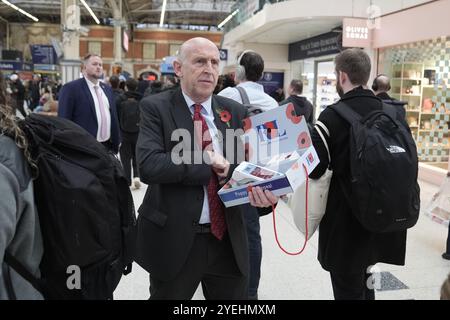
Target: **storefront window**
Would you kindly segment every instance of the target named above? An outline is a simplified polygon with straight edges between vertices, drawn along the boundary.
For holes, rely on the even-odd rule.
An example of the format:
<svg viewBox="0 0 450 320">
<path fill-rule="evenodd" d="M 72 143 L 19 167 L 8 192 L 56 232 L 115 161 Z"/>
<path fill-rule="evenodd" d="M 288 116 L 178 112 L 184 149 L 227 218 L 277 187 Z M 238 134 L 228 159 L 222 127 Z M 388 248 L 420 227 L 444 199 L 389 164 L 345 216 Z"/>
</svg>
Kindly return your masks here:
<svg viewBox="0 0 450 320">
<path fill-rule="evenodd" d="M 386 74 L 391 77 L 391 89 L 390 94 L 395 98 L 406 102 L 406 119 L 411 128 L 412 133 L 417 143 L 419 160 L 446 169 L 450 151 L 450 136 L 449 132 L 450 114 L 450 36 L 441 38 L 393 47 L 380 50 L 379 60 L 380 72 Z"/>
</svg>

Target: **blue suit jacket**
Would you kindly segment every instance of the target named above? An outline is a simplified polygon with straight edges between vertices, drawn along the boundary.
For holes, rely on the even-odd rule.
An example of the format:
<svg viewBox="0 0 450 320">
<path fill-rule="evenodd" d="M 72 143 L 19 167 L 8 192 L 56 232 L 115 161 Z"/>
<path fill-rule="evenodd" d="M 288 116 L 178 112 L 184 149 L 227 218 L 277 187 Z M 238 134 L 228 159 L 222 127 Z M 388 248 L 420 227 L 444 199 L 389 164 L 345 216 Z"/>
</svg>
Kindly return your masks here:
<svg viewBox="0 0 450 320">
<path fill-rule="evenodd" d="M 58 116 L 64 118 L 71 120 L 89 132 L 92 136 L 97 137 L 98 125 L 95 109 L 95 104 L 85 79 L 83 78 L 79 78 L 64 85 L 61 90 L 58 103 Z M 115 101 L 113 93 L 111 88 L 103 83 L 101 81 L 99 84 L 105 93 L 109 101 L 111 117 L 111 141 L 114 153 L 117 153 L 120 142 L 120 136 Z"/>
</svg>

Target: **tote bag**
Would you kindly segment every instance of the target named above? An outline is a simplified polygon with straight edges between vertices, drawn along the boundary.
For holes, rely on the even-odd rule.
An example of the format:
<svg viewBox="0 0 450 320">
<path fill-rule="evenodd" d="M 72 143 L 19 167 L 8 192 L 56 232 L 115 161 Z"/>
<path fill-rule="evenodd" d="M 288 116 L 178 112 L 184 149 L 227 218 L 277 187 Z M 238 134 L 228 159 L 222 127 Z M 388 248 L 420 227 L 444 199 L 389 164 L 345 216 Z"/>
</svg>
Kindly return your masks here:
<svg viewBox="0 0 450 320">
<path fill-rule="evenodd" d="M 306 191 L 306 187 L 305 184 L 296 189 L 294 193 L 288 196 L 287 207 L 291 210 L 295 224 L 299 231 L 305 236 L 308 241 L 317 229 L 324 214 L 326 209 L 329 188 L 332 176 L 332 172 L 330 164 L 325 173 L 318 179 L 309 179 L 309 186 L 308 195 L 305 195 Z M 327 135 L 329 138 L 329 132 L 326 126 L 318 120 L 315 126 L 327 150 L 329 163 L 331 164 L 331 160 L 329 148 L 327 142 L 320 129 L 321 128 Z M 305 214 L 306 203 L 305 205 L 306 197 L 308 202 L 307 220 Z"/>
</svg>

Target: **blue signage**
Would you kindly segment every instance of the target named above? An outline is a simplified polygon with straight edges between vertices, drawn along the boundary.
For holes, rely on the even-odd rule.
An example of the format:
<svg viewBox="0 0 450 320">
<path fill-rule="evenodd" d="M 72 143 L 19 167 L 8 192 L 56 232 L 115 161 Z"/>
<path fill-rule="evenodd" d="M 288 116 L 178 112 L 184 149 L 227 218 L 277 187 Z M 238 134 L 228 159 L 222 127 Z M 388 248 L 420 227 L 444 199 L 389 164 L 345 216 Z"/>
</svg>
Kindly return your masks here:
<svg viewBox="0 0 450 320">
<path fill-rule="evenodd" d="M 223 61 L 227 61 L 228 59 L 228 50 L 226 49 L 219 49 L 220 56 L 220 60 Z"/>
<path fill-rule="evenodd" d="M 4 61 L 0 61 L 0 70 L 7 71 L 32 71 L 33 69 L 33 65 L 29 63 L 26 63 L 14 61 L 8 61 L 2 60 Z"/>
<path fill-rule="evenodd" d="M 264 72 L 263 75 L 262 79 L 257 82 L 262 85 L 263 85 L 265 93 L 269 94 L 270 95 L 271 94 L 279 88 L 283 88 L 284 86 L 284 73 L 282 72 Z"/>
<path fill-rule="evenodd" d="M 30 45 L 31 48 L 32 60 L 34 64 L 42 64 L 53 65 L 57 64 L 57 56 L 53 46 L 51 45 Z"/>
<path fill-rule="evenodd" d="M 172 64 L 164 63 L 162 64 L 161 64 L 160 68 L 161 74 L 175 74 L 174 69 Z"/>
</svg>

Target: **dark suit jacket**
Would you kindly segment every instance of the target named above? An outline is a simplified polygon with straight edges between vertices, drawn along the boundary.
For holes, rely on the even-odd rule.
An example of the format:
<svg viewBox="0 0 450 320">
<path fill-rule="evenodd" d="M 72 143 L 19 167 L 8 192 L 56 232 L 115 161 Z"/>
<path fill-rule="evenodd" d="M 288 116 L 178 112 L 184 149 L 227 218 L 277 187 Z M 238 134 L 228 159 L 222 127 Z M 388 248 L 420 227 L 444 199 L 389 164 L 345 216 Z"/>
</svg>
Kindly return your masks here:
<svg viewBox="0 0 450 320">
<path fill-rule="evenodd" d="M 83 78 L 79 78 L 64 85 L 61 90 L 58 103 L 58 116 L 71 120 L 89 132 L 92 136 L 97 137 L 98 125 L 95 109 L 95 104 L 85 79 Z M 113 151 L 117 154 L 120 141 L 120 136 L 114 95 L 111 88 L 103 83 L 99 84 L 105 93 L 109 101 L 111 116 L 111 142 L 113 147 Z"/>
<path fill-rule="evenodd" d="M 191 115 L 180 88 L 149 96 L 140 101 L 141 115 L 140 131 L 137 146 L 137 157 L 141 180 L 149 186 L 143 202 L 139 209 L 137 257 L 136 262 L 158 279 L 165 281 L 172 279 L 179 273 L 189 254 L 195 235 L 194 225 L 200 219 L 204 197 L 203 186 L 208 185 L 212 172 L 211 167 L 205 163 L 199 164 L 174 164 L 171 159 L 171 152 L 179 152 L 175 147 L 180 140 L 171 141 L 172 132 L 177 129 L 185 129 L 193 137 L 194 129 Z M 244 275 L 248 275 L 248 254 L 246 233 L 242 214 L 239 205 L 225 210 L 227 228 L 237 264 Z M 242 128 L 242 119 L 246 117 L 247 111 L 242 105 L 225 97 L 213 96 L 212 105 L 216 127 L 226 138 L 225 131 L 228 127 L 214 110 L 218 107 L 231 113 L 230 125 L 232 129 Z M 225 156 L 231 163 L 229 178 L 236 165 L 236 152 L 238 147 L 236 147 L 233 159 L 223 151 Z M 186 150 L 194 150 L 194 140 L 183 139 Z M 183 156 L 191 157 L 190 152 L 184 152 Z M 235 137 L 235 147 L 240 139 Z"/>
</svg>

